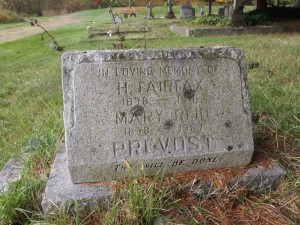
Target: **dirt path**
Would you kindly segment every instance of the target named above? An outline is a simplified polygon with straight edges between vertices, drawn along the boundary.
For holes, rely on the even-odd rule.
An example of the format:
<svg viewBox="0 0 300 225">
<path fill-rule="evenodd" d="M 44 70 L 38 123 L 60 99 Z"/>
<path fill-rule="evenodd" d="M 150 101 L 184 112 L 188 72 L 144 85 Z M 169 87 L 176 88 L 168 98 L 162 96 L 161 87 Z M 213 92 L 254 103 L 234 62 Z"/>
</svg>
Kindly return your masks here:
<svg viewBox="0 0 300 225">
<path fill-rule="evenodd" d="M 2 43 L 12 41 L 26 37 L 30 36 L 34 34 L 40 33 L 43 31 L 39 28 L 30 26 L 28 22 L 28 26 L 23 26 L 15 28 L 11 28 L 0 30 L 0 43 Z M 60 27 L 71 24 L 83 21 L 83 18 L 77 18 L 71 17 L 67 15 L 62 15 L 64 16 L 57 16 L 53 17 L 46 21 L 40 22 L 39 24 L 44 27 L 48 30 L 54 29 Z"/>
</svg>

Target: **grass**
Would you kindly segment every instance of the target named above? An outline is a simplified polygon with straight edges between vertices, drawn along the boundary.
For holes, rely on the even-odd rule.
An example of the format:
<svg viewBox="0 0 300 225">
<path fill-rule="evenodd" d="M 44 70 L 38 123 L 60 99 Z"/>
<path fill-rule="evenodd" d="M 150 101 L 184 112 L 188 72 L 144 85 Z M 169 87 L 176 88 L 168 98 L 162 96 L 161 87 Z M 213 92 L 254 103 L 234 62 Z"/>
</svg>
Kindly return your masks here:
<svg viewBox="0 0 300 225">
<path fill-rule="evenodd" d="M 165 211 L 171 208 L 176 204 L 176 200 L 172 199 L 172 191 L 169 187 L 164 187 L 164 175 L 161 173 L 159 173 L 150 179 L 144 176 L 140 178 L 137 177 L 136 173 L 131 170 L 131 173 L 134 178 L 130 180 L 126 180 L 122 181 L 118 184 L 117 193 L 115 199 L 113 203 L 113 208 L 108 215 L 104 215 L 100 212 L 99 216 L 100 222 L 105 220 L 105 224 L 153 224 L 161 215 Z"/>
<path fill-rule="evenodd" d="M 33 223 L 72 224 L 88 224 L 88 221 L 105 221 L 115 220 L 117 215 L 121 216 L 120 221 L 128 223 L 151 224 L 153 218 L 158 217 L 167 206 L 162 203 L 173 194 L 167 189 L 161 189 L 160 177 L 155 178 L 153 183 L 148 186 L 149 182 L 138 180 L 125 184 L 128 192 L 121 193 L 111 211 L 107 214 L 100 211 L 85 218 L 78 218 L 78 212 L 68 216 L 62 210 L 58 218 L 48 221 L 41 214 L 40 201 L 57 145 L 63 136 L 61 75 L 60 66 L 60 53 L 49 49 L 49 39 L 41 41 L 38 34 L 33 36 L 8 43 L 0 44 L 1 51 L 0 62 L 0 169 L 14 155 L 21 155 L 30 138 L 45 138 L 50 141 L 40 146 L 37 151 L 31 153 L 30 159 L 26 161 L 26 168 L 21 180 L 11 185 L 9 192 L 0 196 L 0 224 L 29 224 Z M 300 178 L 299 173 L 300 122 L 300 56 L 300 33 L 287 33 L 267 35 L 213 36 L 194 38 L 179 37 L 168 30 L 168 25 L 181 22 L 177 20 L 154 20 L 147 23 L 161 38 L 147 41 L 147 48 L 175 48 L 205 46 L 234 46 L 242 49 L 247 59 L 251 99 L 251 109 L 255 126 L 256 145 L 260 146 L 268 154 L 279 160 L 288 172 L 288 178 L 279 191 L 266 195 L 248 197 L 239 195 L 232 199 L 239 201 L 243 200 L 243 204 L 239 205 L 243 210 L 255 213 L 263 210 L 265 219 L 276 212 L 292 224 L 300 224 L 299 211 L 300 194 L 299 189 Z M 109 40 L 90 42 L 86 42 L 87 34 L 86 27 L 90 25 L 104 27 L 110 27 L 111 16 L 107 13 L 107 9 L 99 9 L 75 13 L 70 16 L 85 18 L 83 22 L 59 29 L 51 31 L 60 45 L 65 45 L 67 50 L 112 49 L 113 41 Z M 195 216 L 187 218 L 208 222 L 219 222 L 226 217 L 221 212 L 228 209 L 224 208 L 227 195 L 221 195 L 217 202 L 209 201 L 199 201 L 194 208 L 187 207 L 188 212 Z M 143 40 L 135 41 L 126 39 L 125 44 L 128 48 L 141 48 L 144 44 Z M 146 8 L 136 19 L 130 18 L 124 22 L 133 24 L 138 23 L 143 25 L 142 15 L 146 15 Z M 154 16 L 165 15 L 166 9 L 162 7 L 154 7 L 153 12 Z M 17 25 L 0 25 L 0 30 Z M 179 7 L 175 7 L 175 14 L 179 15 Z M 130 217 L 126 217 L 126 211 L 130 209 Z M 253 209 L 253 204 L 259 203 L 259 207 Z M 211 207 L 218 205 L 220 212 Z M 229 211 L 235 215 L 243 216 L 233 211 Z M 95 25 L 88 21 L 96 21 Z"/>
<path fill-rule="evenodd" d="M 0 25 L 0 31 L 6 29 L 10 28 L 25 27 L 29 25 L 27 24 L 31 21 L 26 17 L 23 17 L 18 20 L 20 21 L 7 23 L 1 24 Z M 46 21 L 51 17 L 46 17 L 46 16 L 44 17 L 32 17 L 36 19 L 38 19 L 41 23 L 42 21 Z"/>
</svg>

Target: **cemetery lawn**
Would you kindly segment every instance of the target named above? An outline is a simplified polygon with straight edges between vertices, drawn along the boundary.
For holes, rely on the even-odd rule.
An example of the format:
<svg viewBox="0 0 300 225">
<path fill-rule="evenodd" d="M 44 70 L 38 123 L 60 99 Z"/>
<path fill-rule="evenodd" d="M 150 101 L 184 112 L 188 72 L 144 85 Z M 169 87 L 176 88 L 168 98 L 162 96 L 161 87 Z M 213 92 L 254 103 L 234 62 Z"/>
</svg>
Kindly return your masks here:
<svg viewBox="0 0 300 225">
<path fill-rule="evenodd" d="M 178 221 L 193 224 L 200 222 L 210 224 L 221 220 L 230 225 L 232 217 L 237 217 L 249 224 L 300 224 L 300 101 L 300 32 L 265 35 L 211 36 L 184 38 L 170 32 L 168 26 L 181 21 L 159 19 L 148 21 L 147 26 L 151 28 L 146 44 L 147 48 L 184 48 L 204 46 L 234 46 L 242 49 L 246 57 L 249 79 L 254 138 L 256 149 L 275 158 L 289 172 L 286 181 L 275 191 L 265 195 L 252 193 L 230 196 L 224 194 L 210 203 L 220 210 L 210 211 L 205 206 L 194 208 L 181 204 L 175 198 L 171 202 L 181 216 L 177 217 Z M 62 97 L 60 52 L 49 49 L 50 40 L 45 34 L 43 42 L 39 34 L 15 41 L 0 44 L 0 170 L 13 155 L 23 157 L 23 151 L 32 139 L 41 140 L 26 162 L 25 171 L 20 181 L 13 183 L 6 194 L 0 194 L 0 224 L 32 224 L 36 223 L 63 224 L 97 224 L 100 219 L 110 224 L 112 218 L 121 218 L 129 224 L 142 223 L 140 218 L 126 218 L 125 211 L 131 210 L 132 215 L 140 207 L 137 202 L 132 208 L 116 203 L 109 213 L 97 212 L 82 220 L 76 212 L 70 216 L 62 212 L 54 220 L 47 220 L 42 216 L 40 204 L 42 195 L 58 145 L 63 140 Z M 111 18 L 106 8 L 75 13 L 69 16 L 82 19 L 81 22 L 50 31 L 60 45 L 65 46 L 67 50 L 113 49 L 112 45 L 120 42 L 117 40 L 87 40 L 88 35 L 86 27 L 91 26 L 107 30 L 111 29 Z M 152 193 L 157 193 L 155 182 L 141 179 L 154 188 L 150 193 L 143 189 L 145 185 L 129 186 L 129 190 L 137 190 L 127 196 L 127 202 L 134 198 L 138 199 L 145 195 L 151 200 Z M 161 214 L 172 219 L 172 214 L 167 214 L 167 205 L 152 205 L 157 211 L 146 211 L 135 216 L 150 216 L 153 220 Z M 147 8 L 137 12 L 137 18 L 128 18 L 120 27 L 127 25 L 144 24 L 143 16 L 147 14 Z M 144 47 L 145 43 L 144 39 L 132 40 L 126 37 L 123 43 L 128 49 Z M 154 16 L 165 16 L 166 8 L 156 6 L 153 10 Z M 165 187 L 157 198 L 173 198 L 171 191 Z M 234 201 L 237 206 L 230 209 L 224 207 L 228 201 Z M 179 17 L 179 7 L 174 7 L 175 14 Z M 21 24 L 10 24 L 10 28 Z M 5 26 L 0 24 L 0 31 Z M 289 26 L 295 22 L 289 21 Z"/>
</svg>

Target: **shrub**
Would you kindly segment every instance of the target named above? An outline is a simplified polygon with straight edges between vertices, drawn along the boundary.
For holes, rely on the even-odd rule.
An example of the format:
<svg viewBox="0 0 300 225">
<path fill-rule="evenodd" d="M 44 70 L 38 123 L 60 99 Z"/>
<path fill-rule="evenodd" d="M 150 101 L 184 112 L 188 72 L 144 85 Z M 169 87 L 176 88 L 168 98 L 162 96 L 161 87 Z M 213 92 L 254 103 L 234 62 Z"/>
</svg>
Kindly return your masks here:
<svg viewBox="0 0 300 225">
<path fill-rule="evenodd" d="M 102 6 L 100 7 L 107 7 L 111 5 L 113 7 L 123 7 L 128 6 L 128 3 L 130 2 L 123 0 L 124 1 L 120 0 L 102 0 L 100 5 Z M 131 4 L 132 6 L 134 5 L 132 4 Z"/>
<path fill-rule="evenodd" d="M 244 20 L 247 25 L 250 26 L 266 23 L 266 22 L 271 20 L 271 17 L 266 13 L 254 13 L 250 12 L 245 15 L 245 19 Z"/>
<path fill-rule="evenodd" d="M 265 9 L 255 10 L 251 11 L 246 14 L 246 17 L 260 17 L 261 20 L 265 19 L 265 20 L 284 19 L 300 19 L 300 8 L 295 7 L 269 7 Z M 265 15 L 260 15 L 260 14 L 264 14 Z"/>
<path fill-rule="evenodd" d="M 97 1 L 83 0 L 65 0 L 64 3 L 64 9 L 68 12 L 74 12 L 88 9 L 97 8 L 99 7 L 99 3 Z"/>
<path fill-rule="evenodd" d="M 226 17 L 212 16 L 203 16 L 205 17 L 201 17 L 193 19 L 188 19 L 187 22 L 188 24 L 195 25 L 201 24 L 213 26 L 227 26 L 231 25 L 231 21 Z"/>
<path fill-rule="evenodd" d="M 20 22 L 25 20 L 21 18 L 15 13 L 15 12 L 4 9 L 0 9 L 0 23 L 5 23 Z"/>
</svg>

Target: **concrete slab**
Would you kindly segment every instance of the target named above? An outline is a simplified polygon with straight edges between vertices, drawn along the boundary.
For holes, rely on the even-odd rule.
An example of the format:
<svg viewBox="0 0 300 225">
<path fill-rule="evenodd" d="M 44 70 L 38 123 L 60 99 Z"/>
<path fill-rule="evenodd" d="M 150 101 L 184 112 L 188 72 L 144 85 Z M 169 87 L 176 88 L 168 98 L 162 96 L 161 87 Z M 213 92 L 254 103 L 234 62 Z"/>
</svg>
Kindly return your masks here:
<svg viewBox="0 0 300 225">
<path fill-rule="evenodd" d="M 175 192 L 181 191 L 190 192 L 197 195 L 199 194 L 213 197 L 218 195 L 226 189 L 228 192 L 237 190 L 241 188 L 246 191 L 253 191 L 263 193 L 276 189 L 284 180 L 286 176 L 284 169 L 274 160 L 266 156 L 256 155 L 251 163 L 247 167 L 219 169 L 214 169 L 203 171 L 197 171 L 185 173 L 179 173 L 165 177 L 168 179 L 172 179 L 174 182 L 171 188 Z M 72 184 L 67 167 L 67 156 L 64 146 L 62 146 L 56 157 L 45 192 L 42 203 L 43 210 L 47 217 L 58 213 L 58 208 L 64 206 L 66 210 L 74 207 L 74 199 L 78 204 L 79 212 L 87 212 L 98 207 L 108 210 L 110 203 L 114 197 L 115 181 L 111 181 L 95 183 Z M 180 188 L 184 185 L 184 189 Z"/>
<path fill-rule="evenodd" d="M 259 26 L 236 28 L 237 27 L 219 28 L 193 28 L 180 26 L 176 25 L 173 25 L 169 27 L 171 31 L 179 34 L 186 37 L 196 36 L 196 37 L 212 35 L 237 35 L 258 34 L 264 34 L 279 33 L 283 32 L 283 28 L 278 26 L 271 26 L 257 25 Z"/>
<path fill-rule="evenodd" d="M 74 204 L 74 200 L 76 200 L 78 205 L 79 211 L 86 210 L 92 210 L 97 207 L 104 208 L 102 209 L 107 210 L 114 194 L 114 186 L 115 182 L 112 181 L 108 182 L 92 183 L 74 184 L 72 183 L 68 172 L 67 161 L 67 155 L 64 146 L 62 145 L 61 150 L 57 153 L 45 191 L 42 203 L 42 207 L 45 214 L 49 216 L 57 213 L 57 209 L 62 206 L 72 207 Z"/>
</svg>

